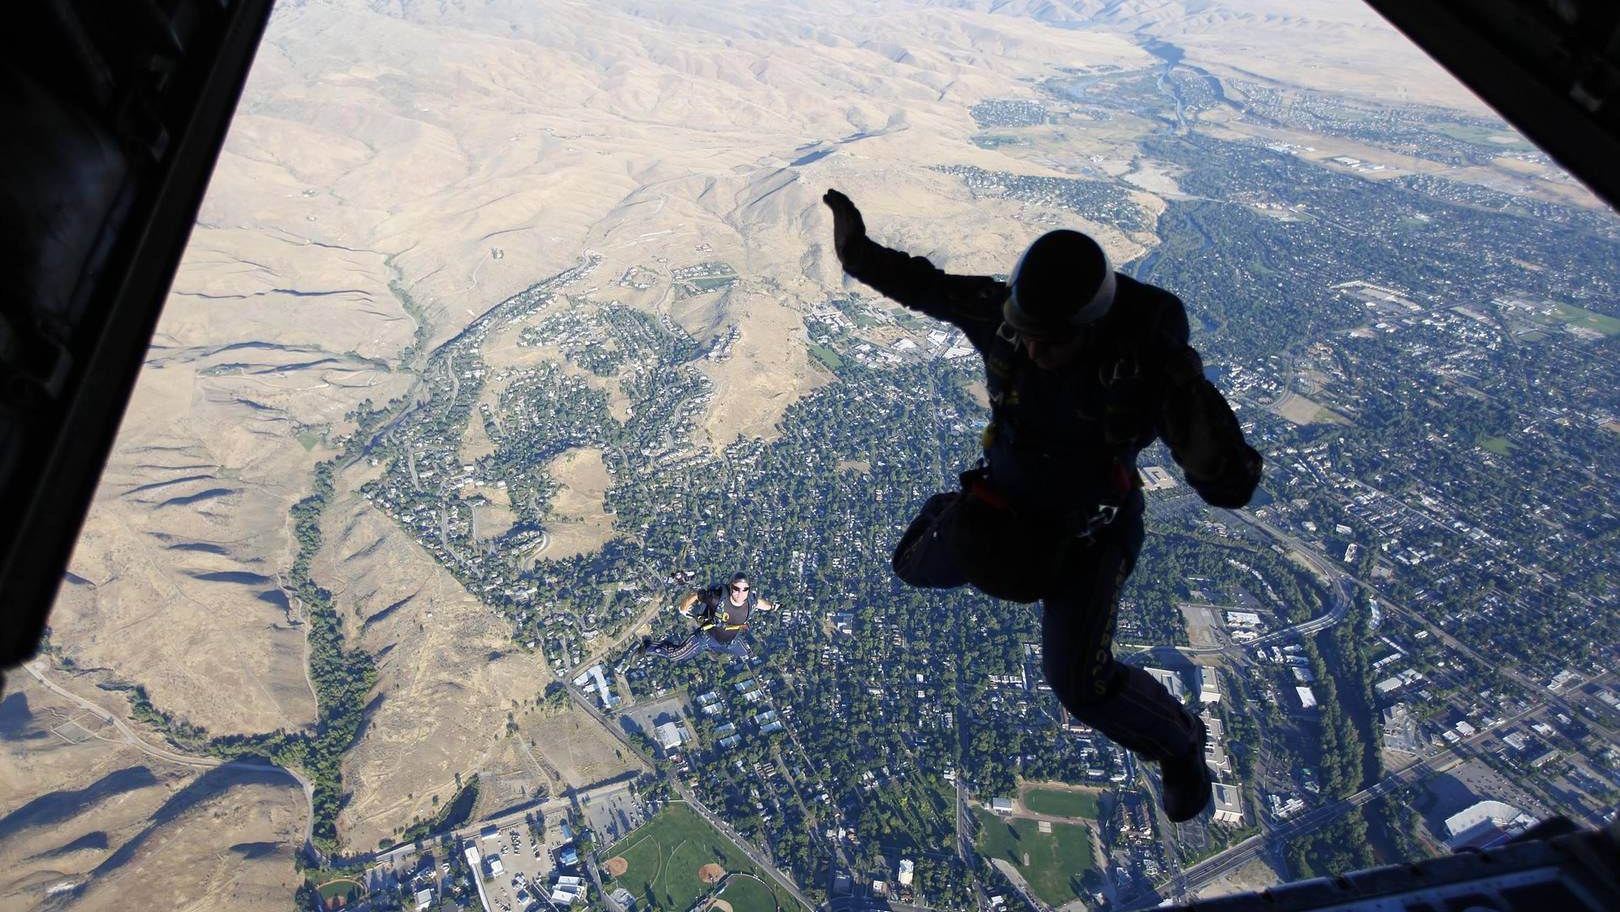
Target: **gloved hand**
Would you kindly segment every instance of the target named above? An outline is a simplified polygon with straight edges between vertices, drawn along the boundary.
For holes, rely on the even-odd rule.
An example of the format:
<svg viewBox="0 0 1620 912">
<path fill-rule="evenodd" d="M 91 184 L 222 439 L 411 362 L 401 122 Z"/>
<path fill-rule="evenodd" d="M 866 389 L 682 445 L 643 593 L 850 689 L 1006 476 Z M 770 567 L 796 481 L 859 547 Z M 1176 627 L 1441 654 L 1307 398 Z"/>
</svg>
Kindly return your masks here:
<svg viewBox="0 0 1620 912">
<path fill-rule="evenodd" d="M 1210 391 L 1203 383 L 1186 383 L 1169 388 L 1163 403 L 1162 435 L 1180 464 L 1189 475 L 1203 480 L 1218 477 L 1224 468 L 1233 437 L 1229 410 L 1221 403 L 1211 401 Z"/>
<path fill-rule="evenodd" d="M 1259 480 L 1263 465 L 1262 456 L 1244 441 L 1241 428 L 1227 403 L 1212 386 L 1201 379 L 1196 382 L 1170 388 L 1163 404 L 1161 432 L 1173 455 L 1186 473 L 1189 481 L 1211 505 L 1236 509 L 1247 504 Z"/>
<path fill-rule="evenodd" d="M 863 219 L 859 211 L 848 197 L 834 189 L 829 189 L 822 199 L 832 212 L 834 223 L 834 243 L 835 251 L 841 263 L 848 265 L 850 256 L 856 245 L 866 237 L 866 231 Z"/>
</svg>

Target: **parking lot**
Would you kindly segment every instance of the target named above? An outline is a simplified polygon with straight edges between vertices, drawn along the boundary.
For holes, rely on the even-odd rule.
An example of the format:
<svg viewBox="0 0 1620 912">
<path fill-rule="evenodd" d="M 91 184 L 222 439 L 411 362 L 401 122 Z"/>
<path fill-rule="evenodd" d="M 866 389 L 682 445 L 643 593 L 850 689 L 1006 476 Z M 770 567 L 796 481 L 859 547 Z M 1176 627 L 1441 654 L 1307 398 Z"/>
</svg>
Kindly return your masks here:
<svg viewBox="0 0 1620 912">
<path fill-rule="evenodd" d="M 645 808 L 633 798 L 629 782 L 613 788 L 596 790 L 581 795 L 586 822 L 595 835 L 597 843 L 604 845 L 613 843 L 646 821 Z"/>
<path fill-rule="evenodd" d="M 456 903 L 477 905 L 476 887 L 466 875 L 462 849 L 435 839 L 401 845 L 391 850 L 378 853 L 374 858 L 375 863 L 362 875 L 353 878 L 335 877 L 334 882 L 352 882 L 362 885 L 366 893 L 371 895 L 397 896 L 404 890 L 405 908 L 414 909 L 417 895 L 427 890 L 428 901 L 449 900 Z"/>
<path fill-rule="evenodd" d="M 556 863 L 557 850 L 569 840 L 562 838 L 562 814 L 544 816 L 543 836 L 537 843 L 533 837 L 533 830 L 526 824 L 509 825 L 499 830 L 493 839 L 486 836 L 479 839 L 479 847 L 484 856 L 485 870 L 493 870 L 493 859 L 499 858 L 501 872 L 485 883 L 486 893 L 493 909 L 499 912 L 521 912 L 537 904 L 542 908 L 548 908 L 544 901 L 550 894 Z"/>
<path fill-rule="evenodd" d="M 671 721 L 682 721 L 683 717 L 691 715 L 679 697 L 670 697 L 663 699 L 649 702 L 627 709 L 619 718 L 620 725 L 626 732 L 635 734 L 639 733 L 656 741 L 656 725 Z"/>
</svg>

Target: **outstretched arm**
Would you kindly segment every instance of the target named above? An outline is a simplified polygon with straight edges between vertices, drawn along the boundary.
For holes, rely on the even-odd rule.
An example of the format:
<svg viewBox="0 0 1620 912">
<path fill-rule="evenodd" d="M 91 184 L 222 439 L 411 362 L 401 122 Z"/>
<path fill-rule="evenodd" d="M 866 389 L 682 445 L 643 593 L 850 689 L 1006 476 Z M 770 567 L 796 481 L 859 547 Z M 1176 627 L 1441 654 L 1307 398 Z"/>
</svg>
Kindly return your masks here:
<svg viewBox="0 0 1620 912">
<path fill-rule="evenodd" d="M 677 607 L 679 612 L 690 617 L 692 606 L 700 600 L 701 594 L 695 591 L 690 591 L 678 602 Z"/>
<path fill-rule="evenodd" d="M 766 611 L 774 611 L 778 609 L 778 605 L 763 598 L 758 598 L 755 606 L 757 610 Z"/>
<path fill-rule="evenodd" d="M 949 275 L 922 256 L 912 256 L 877 244 L 867 237 L 863 217 L 847 196 L 830 188 L 822 198 L 834 216 L 834 248 L 846 273 L 904 306 L 961 327 L 975 345 L 986 344 L 1001 322 L 1001 308 L 1007 293 L 1006 285 L 992 277 Z"/>
<path fill-rule="evenodd" d="M 1220 392 L 1204 375 L 1201 357 L 1188 343 L 1188 324 L 1183 306 L 1175 299 L 1173 308 L 1165 315 L 1158 338 L 1165 380 L 1157 417 L 1157 430 L 1186 476 L 1188 482 L 1208 504 L 1233 510 L 1247 505 L 1260 481 L 1263 460 L 1258 452 L 1248 445 L 1232 409 Z"/>
</svg>

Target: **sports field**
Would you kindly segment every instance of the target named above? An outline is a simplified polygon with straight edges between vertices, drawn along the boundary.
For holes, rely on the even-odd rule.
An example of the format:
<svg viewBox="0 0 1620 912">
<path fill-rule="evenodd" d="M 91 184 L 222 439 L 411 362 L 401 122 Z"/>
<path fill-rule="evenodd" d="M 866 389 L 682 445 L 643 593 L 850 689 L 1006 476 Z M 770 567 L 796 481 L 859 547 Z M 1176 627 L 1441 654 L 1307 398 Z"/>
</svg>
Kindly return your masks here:
<svg viewBox="0 0 1620 912">
<path fill-rule="evenodd" d="M 1565 304 L 1558 304 L 1555 308 L 1556 317 L 1563 322 L 1583 327 L 1601 333 L 1606 336 L 1614 336 L 1620 333 L 1620 319 L 1604 314 Z"/>
<path fill-rule="evenodd" d="M 365 895 L 365 888 L 359 881 L 352 878 L 343 877 L 324 883 L 317 888 L 322 900 L 329 900 L 336 897 L 343 898 L 346 905 Z"/>
<path fill-rule="evenodd" d="M 1100 815 L 1099 796 L 1092 791 L 1040 788 L 1031 787 L 1023 796 L 1023 804 L 1032 812 L 1070 818 L 1098 819 Z"/>
<path fill-rule="evenodd" d="M 978 851 L 987 858 L 1002 858 L 1012 863 L 1038 897 L 1053 906 L 1060 906 L 1082 895 L 1081 878 L 1093 866 L 1089 832 L 1084 826 L 1053 823 L 1050 833 L 1040 833 L 1040 822 L 1026 819 L 1004 819 L 980 807 L 973 810 L 981 826 L 976 842 Z"/>
<path fill-rule="evenodd" d="M 769 889 L 758 881 L 745 877 L 733 877 L 719 897 L 729 903 L 735 912 L 768 912 L 777 907 L 777 901 Z M 783 908 L 793 908 L 791 905 Z"/>
<path fill-rule="evenodd" d="M 705 878 L 717 878 L 720 872 L 739 871 L 759 873 L 736 846 L 720 834 L 686 804 L 675 802 L 664 807 L 647 823 L 607 850 L 605 856 L 609 870 L 619 867 L 611 859 L 622 858 L 623 873 L 614 878 L 614 886 L 622 886 L 635 896 L 642 908 L 684 912 L 712 888 Z M 740 879 L 734 884 L 728 884 L 727 891 L 742 889 Z M 737 911 L 754 908 L 733 903 Z"/>
</svg>

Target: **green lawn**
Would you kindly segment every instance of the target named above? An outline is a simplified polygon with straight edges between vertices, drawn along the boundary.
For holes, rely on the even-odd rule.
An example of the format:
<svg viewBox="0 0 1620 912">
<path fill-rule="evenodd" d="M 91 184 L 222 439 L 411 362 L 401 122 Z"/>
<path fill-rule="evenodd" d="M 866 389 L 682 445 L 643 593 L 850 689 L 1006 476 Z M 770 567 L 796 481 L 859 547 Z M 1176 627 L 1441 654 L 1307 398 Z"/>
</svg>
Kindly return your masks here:
<svg viewBox="0 0 1620 912">
<path fill-rule="evenodd" d="M 737 275 L 725 275 L 721 276 L 712 276 L 696 278 L 689 280 L 691 285 L 695 287 L 702 293 L 728 287 L 737 281 Z"/>
<path fill-rule="evenodd" d="M 976 134 L 970 139 L 976 146 L 988 150 L 1008 146 L 1029 145 L 1029 140 L 1015 136 L 998 134 Z"/>
<path fill-rule="evenodd" d="M 831 370 L 835 372 L 841 367 L 843 362 L 842 358 L 828 347 L 818 344 L 811 344 L 809 348 L 811 355 Z"/>
<path fill-rule="evenodd" d="M 1017 819 L 1009 821 L 981 808 L 975 808 L 974 812 L 981 824 L 976 847 L 987 858 L 1002 858 L 1010 861 L 1042 900 L 1054 906 L 1059 906 L 1082 895 L 1081 878 L 1093 865 L 1088 830 L 1081 825 L 1053 824 L 1051 834 L 1039 833 L 1037 821 Z M 1023 863 L 1027 853 L 1029 864 Z"/>
<path fill-rule="evenodd" d="M 750 878 L 734 877 L 727 884 L 725 890 L 718 896 L 732 905 L 734 912 L 768 912 L 777 907 L 777 899 L 767 887 Z"/>
<path fill-rule="evenodd" d="M 1033 812 L 1073 818 L 1084 818 L 1094 820 L 1100 818 L 1099 797 L 1095 792 L 1034 788 L 1025 793 L 1023 801 L 1026 807 Z"/>
<path fill-rule="evenodd" d="M 1556 317 L 1566 323 L 1582 326 L 1611 337 L 1620 334 L 1620 319 L 1596 312 L 1565 304 L 1558 304 L 1555 308 Z"/>
<path fill-rule="evenodd" d="M 352 878 L 342 878 L 324 883 L 318 888 L 318 892 L 322 899 L 330 899 L 334 897 L 347 897 L 351 900 L 363 895 L 364 891 L 360 883 Z"/>
<path fill-rule="evenodd" d="M 1511 150 L 1528 150 L 1532 148 L 1527 142 L 1513 134 L 1509 127 L 1497 128 L 1486 126 L 1477 126 L 1452 122 L 1429 123 L 1426 127 L 1434 132 L 1466 142 L 1494 149 Z"/>
<path fill-rule="evenodd" d="M 628 865 L 627 872 L 613 884 L 624 887 L 642 904 L 639 908 L 685 911 L 709 888 L 698 879 L 698 870 L 703 864 L 714 862 L 729 871 L 758 872 L 736 846 L 716 831 L 686 804 L 677 802 L 665 807 L 650 821 L 607 850 L 603 859 L 623 855 Z"/>
<path fill-rule="evenodd" d="M 1481 436 L 1478 440 L 1478 444 L 1489 452 L 1506 457 L 1513 451 L 1513 444 L 1506 436 Z"/>
</svg>

